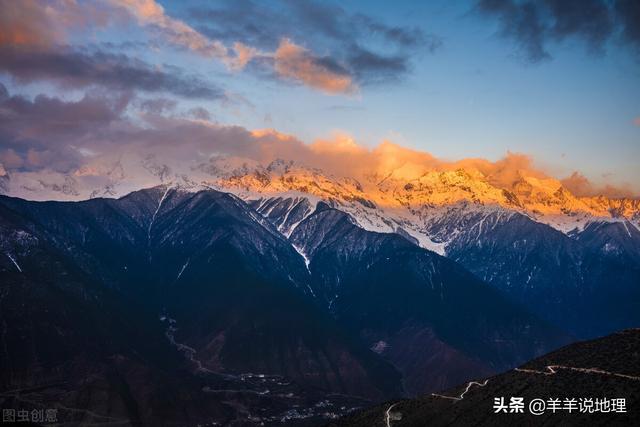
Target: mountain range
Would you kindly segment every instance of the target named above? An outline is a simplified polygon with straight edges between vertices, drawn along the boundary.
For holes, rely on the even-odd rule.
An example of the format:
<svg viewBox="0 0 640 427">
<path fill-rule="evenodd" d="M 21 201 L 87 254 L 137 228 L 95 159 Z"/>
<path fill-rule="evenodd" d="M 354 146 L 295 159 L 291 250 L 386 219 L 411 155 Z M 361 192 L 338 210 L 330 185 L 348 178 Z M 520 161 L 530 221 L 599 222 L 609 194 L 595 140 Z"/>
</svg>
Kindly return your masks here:
<svg viewBox="0 0 640 427">
<path fill-rule="evenodd" d="M 554 180 L 520 175 L 508 190 L 474 170 L 416 171 L 409 166 L 362 179 L 335 176 L 283 160 L 262 166 L 244 159 L 216 158 L 182 173 L 146 158 L 144 165 L 156 186 L 123 194 L 126 170 L 123 166 L 109 186 L 77 191 L 73 181 L 53 191 L 64 199 L 92 198 L 80 201 L 36 201 L 10 196 L 27 192 L 34 199 L 50 198 L 52 187 L 23 189 L 4 176 L 7 196 L 0 196 L 0 320 L 3 325 L 0 394 L 6 399 L 28 398 L 32 405 L 58 404 L 62 416 L 79 423 L 124 420 L 135 425 L 194 425 L 213 421 L 225 423 L 318 423 L 381 400 L 435 392 L 510 369 L 578 338 L 599 336 L 640 324 L 640 208 L 637 200 L 575 197 Z"/>
</svg>

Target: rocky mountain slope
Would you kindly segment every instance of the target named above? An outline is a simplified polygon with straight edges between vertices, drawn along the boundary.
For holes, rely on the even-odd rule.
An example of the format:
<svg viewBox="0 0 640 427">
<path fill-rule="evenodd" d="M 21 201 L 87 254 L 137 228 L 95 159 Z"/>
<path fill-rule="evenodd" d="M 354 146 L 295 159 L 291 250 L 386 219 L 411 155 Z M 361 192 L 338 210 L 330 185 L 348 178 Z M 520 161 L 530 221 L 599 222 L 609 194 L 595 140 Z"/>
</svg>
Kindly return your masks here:
<svg viewBox="0 0 640 427">
<path fill-rule="evenodd" d="M 43 398 L 74 409 L 86 423 L 97 413 L 101 419 L 124 419 L 149 425 L 186 425 L 213 419 L 246 419 L 259 404 L 242 403 L 250 393 L 265 392 L 264 386 L 223 399 L 205 390 L 220 389 L 218 375 L 259 374 L 283 377 L 279 382 L 298 383 L 297 399 L 312 391 L 318 396 L 334 393 L 372 399 L 402 393 L 399 375 L 393 367 L 340 330 L 331 317 L 317 308 L 307 293 L 308 273 L 301 257 L 274 228 L 233 195 L 209 191 L 192 194 L 152 188 L 121 199 L 97 199 L 79 203 L 37 203 L 3 197 L 0 201 L 2 228 L 0 246 L 2 349 L 2 394 L 15 390 L 47 390 Z M 168 396 L 182 392 L 186 395 L 174 401 Z M 235 388 L 241 379 L 229 381 Z M 288 406 L 280 399 L 279 409 Z"/>
<path fill-rule="evenodd" d="M 286 417 L 317 421 L 387 397 L 435 391 L 510 368 L 576 337 L 591 338 L 640 324 L 640 232 L 637 200 L 575 197 L 554 180 L 521 174 L 507 189 L 476 170 L 415 170 L 411 165 L 358 178 L 337 177 L 290 162 L 277 161 L 265 166 L 244 159 L 216 158 L 181 172 L 148 158 L 143 162 L 151 181 L 164 184 L 115 199 L 98 197 L 80 202 L 33 202 L 13 197 L 0 197 L 0 269 L 3 283 L 0 314 L 4 329 L 3 391 L 39 388 L 45 383 L 64 389 L 85 421 L 95 421 L 90 412 L 113 418 L 158 422 L 158 402 L 177 387 L 206 409 L 179 401 L 166 412 L 187 411 L 189 420 L 277 420 Z M 121 166 L 110 186 L 92 189 L 91 196 L 123 194 L 127 167 Z M 71 200 L 86 196 L 69 183 L 46 191 Z M 273 412 L 256 415 L 257 396 L 269 390 Z M 330 404 L 338 406 L 322 416 L 322 396 L 340 396 Z M 6 175 L 2 191 L 11 194 L 22 188 Z M 237 390 L 221 400 L 205 390 Z M 103 399 L 87 401 L 97 387 L 106 390 Z M 297 399 L 299 412 L 286 415 L 291 399 Z M 36 186 L 23 190 L 37 198 L 42 194 Z M 19 323 L 26 306 L 31 306 L 26 322 Z M 85 380 L 94 371 L 98 382 Z M 127 325 L 139 325 L 124 335 Z M 63 387 L 57 379 L 71 378 Z"/>
<path fill-rule="evenodd" d="M 509 303 L 507 299 L 448 259 L 421 248 L 398 234 L 370 232 L 359 227 L 349 215 L 320 202 L 314 212 L 301 222 L 290 236 L 291 243 L 307 258 L 312 278 L 311 287 L 317 300 L 328 308 L 340 324 L 359 336 L 375 351 L 391 361 L 404 375 L 405 388 L 412 393 L 441 389 L 474 372 L 494 372 L 504 370 L 516 360 L 525 361 L 528 354 L 540 354 L 548 344 L 559 345 L 565 337 L 526 312 L 523 308 Z"/>
<path fill-rule="evenodd" d="M 359 226 L 371 231 L 399 234 L 411 242 L 457 261 L 481 278 L 543 318 L 580 337 L 592 337 L 639 324 L 637 300 L 640 300 L 640 232 L 638 228 L 638 200 L 574 197 L 555 180 L 521 177 L 510 190 L 496 188 L 478 172 L 461 170 L 444 172 L 426 172 L 417 179 L 407 181 L 408 171 L 395 171 L 374 184 L 346 179 L 329 179 L 319 171 L 306 169 L 287 162 L 276 162 L 258 172 L 253 168 L 234 169 L 216 183 L 251 201 L 252 206 L 274 224 L 286 237 L 291 234 L 320 200 L 350 215 Z"/>
<path fill-rule="evenodd" d="M 424 396 L 417 399 L 391 402 L 366 410 L 329 424 L 333 426 L 378 426 L 393 427 L 430 425 L 439 426 L 457 425 L 480 426 L 497 426 L 512 423 L 523 425 L 597 425 L 620 426 L 634 425 L 640 417 L 640 387 L 640 330 L 627 330 L 595 340 L 576 343 L 529 362 L 518 368 L 496 376 L 476 380 L 445 391 Z M 533 399 L 543 399 L 545 406 L 541 413 L 533 415 L 528 406 Z M 512 411 L 509 405 L 512 397 L 523 398 L 523 412 Z M 500 398 L 507 410 L 500 409 Z M 616 399 L 624 399 L 624 406 Z"/>
<path fill-rule="evenodd" d="M 454 262 L 422 248 L 398 235 L 364 231 L 349 215 L 319 202 L 309 215 L 310 202 L 299 204 L 300 221 L 289 237 L 238 196 L 209 189 L 196 192 L 163 186 L 135 192 L 118 199 L 98 198 L 80 202 L 35 202 L 0 196 L 0 251 L 2 344 L 2 395 L 15 400 L 12 390 L 34 391 L 33 402 L 58 402 L 63 394 L 66 416 L 89 423 L 97 419 L 130 420 L 147 425 L 193 423 L 208 420 L 282 419 L 291 400 L 305 403 L 298 415 L 305 420 L 319 416 L 318 401 L 330 397 L 341 410 L 328 411 L 327 417 L 356 405 L 409 393 L 437 389 L 474 376 L 505 369 L 564 342 L 568 337 L 504 298 Z M 271 414 L 255 413 L 263 405 L 250 397 L 271 394 Z M 170 394 L 183 390 L 185 397 L 158 408 Z M 412 377 L 424 367 L 437 374 Z M 223 399 L 210 390 L 225 390 Z M 340 299 L 328 302 L 334 293 Z"/>
</svg>

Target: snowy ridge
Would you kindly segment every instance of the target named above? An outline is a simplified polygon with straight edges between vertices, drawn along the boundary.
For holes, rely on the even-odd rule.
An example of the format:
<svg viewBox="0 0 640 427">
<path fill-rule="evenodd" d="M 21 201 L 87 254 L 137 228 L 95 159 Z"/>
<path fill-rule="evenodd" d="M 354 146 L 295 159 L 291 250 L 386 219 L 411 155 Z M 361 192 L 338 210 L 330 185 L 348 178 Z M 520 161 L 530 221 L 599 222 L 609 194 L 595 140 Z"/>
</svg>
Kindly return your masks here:
<svg viewBox="0 0 640 427">
<path fill-rule="evenodd" d="M 521 174 L 509 188 L 499 186 L 476 169 L 436 170 L 417 170 L 410 165 L 375 172 L 358 178 L 330 175 L 319 169 L 280 159 L 264 165 L 247 158 L 215 156 L 200 162 L 169 166 L 153 156 L 137 159 L 133 156 L 114 164 L 110 180 L 103 188 L 82 188 L 72 175 L 63 182 L 42 187 L 31 183 L 10 182 L 5 193 L 34 200 L 52 199 L 77 200 L 100 196 L 121 196 L 141 186 L 164 185 L 165 193 L 157 207 L 159 211 L 169 188 L 192 192 L 208 188 L 231 193 L 248 203 L 264 217 L 270 220 L 285 238 L 291 235 L 297 224 L 312 212 L 320 200 L 349 214 L 362 228 L 372 231 L 401 234 L 425 248 L 445 255 L 447 240 L 433 230 L 463 207 L 469 217 L 475 212 L 475 221 L 482 221 L 482 215 L 495 215 L 497 210 L 519 213 L 569 235 L 581 232 L 588 223 L 596 221 L 626 221 L 640 230 L 640 199 L 612 199 L 605 197 L 576 197 L 553 178 L 541 178 Z M 143 183 L 138 184 L 124 177 L 139 176 L 140 169 L 145 173 Z M 276 198 L 287 200 L 287 206 L 273 204 Z M 488 224 L 483 222 L 478 227 L 484 227 Z"/>
<path fill-rule="evenodd" d="M 589 221 L 628 221 L 640 229 L 640 201 L 631 199 L 608 199 L 604 197 L 578 198 L 562 187 L 558 180 L 522 176 L 509 191 L 492 185 L 486 177 L 475 170 L 429 171 L 416 178 L 407 178 L 403 170 L 395 170 L 384 176 L 371 176 L 361 181 L 350 178 L 336 177 L 289 162 L 280 161 L 265 168 L 259 166 L 242 170 L 243 174 L 231 173 L 216 180 L 216 188 L 234 193 L 246 200 L 281 197 L 306 197 L 314 207 L 318 200 L 324 200 L 331 206 L 349 213 L 361 227 L 371 231 L 386 232 L 396 232 L 401 228 L 418 241 L 421 246 L 439 253 L 444 254 L 444 243 L 435 239 L 425 230 L 434 219 L 448 213 L 450 208 L 462 205 L 476 206 L 478 211 L 484 211 L 488 214 L 501 210 L 520 213 L 534 220 L 548 225 L 566 234 L 582 230 Z"/>
</svg>

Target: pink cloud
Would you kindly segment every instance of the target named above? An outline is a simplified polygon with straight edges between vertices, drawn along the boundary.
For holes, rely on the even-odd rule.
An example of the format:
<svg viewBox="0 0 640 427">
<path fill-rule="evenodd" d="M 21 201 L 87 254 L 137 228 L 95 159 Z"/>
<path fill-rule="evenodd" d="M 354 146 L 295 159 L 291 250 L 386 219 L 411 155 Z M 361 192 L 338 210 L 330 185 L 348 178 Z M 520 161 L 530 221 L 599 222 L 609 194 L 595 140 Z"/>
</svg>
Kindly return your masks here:
<svg viewBox="0 0 640 427">
<path fill-rule="evenodd" d="M 583 196 L 595 196 L 600 195 L 617 198 L 634 197 L 635 195 L 630 185 L 615 185 L 605 182 L 610 178 L 610 174 L 603 175 L 604 182 L 599 185 L 589 180 L 581 173 L 575 170 L 570 176 L 561 180 L 562 185 L 575 195 L 580 197 Z"/>
<path fill-rule="evenodd" d="M 351 92 L 356 88 L 349 74 L 337 72 L 322 64 L 306 49 L 287 39 L 283 39 L 275 52 L 264 52 L 254 47 L 237 42 L 230 47 L 218 40 L 213 40 L 202 34 L 184 22 L 167 15 L 162 6 L 153 0 L 111 0 L 113 4 L 124 8 L 135 17 L 140 25 L 149 25 L 158 30 L 172 43 L 208 57 L 216 58 L 222 62 L 230 69 L 236 71 L 241 70 L 252 60 L 257 57 L 268 59 L 273 59 L 273 65 L 277 75 L 284 79 L 291 80 L 304 84 L 312 88 L 331 94 Z"/>
<path fill-rule="evenodd" d="M 221 42 L 217 40 L 212 40 L 197 31 L 181 20 L 175 19 L 165 14 L 164 8 L 154 0 L 110 0 L 116 6 L 122 7 L 126 10 L 142 25 L 150 25 L 161 32 L 170 42 L 176 45 L 185 47 L 191 50 L 207 56 L 214 57 L 226 61 L 229 54 L 226 46 Z"/>
<path fill-rule="evenodd" d="M 4 1 L 0 3 L 0 46 L 33 47 L 47 47 L 65 42 L 69 28 L 98 28 L 104 26 L 113 16 L 113 11 L 108 11 L 98 3 L 90 2 L 80 2 L 60 0 L 53 0 L 46 2 L 34 0 L 22 0 L 18 1 Z"/>
<path fill-rule="evenodd" d="M 19 168 L 23 165 L 24 162 L 21 156 L 12 148 L 9 148 L 4 150 L 0 150 L 0 165 L 2 165 L 2 169 L 5 173 L 2 176 L 6 175 L 6 169 Z"/>
<path fill-rule="evenodd" d="M 355 90 L 355 86 L 350 76 L 346 74 L 341 74 L 331 70 L 318 61 L 304 48 L 294 43 L 288 39 L 283 39 L 273 56 L 275 63 L 275 70 L 280 76 L 304 83 L 309 86 L 331 94 L 351 92 Z"/>
<path fill-rule="evenodd" d="M 0 47 L 8 47 L 32 51 L 35 47 L 40 52 L 56 52 L 57 48 L 67 42 L 69 32 L 78 29 L 93 29 L 102 27 L 114 22 L 124 22 L 132 19 L 139 25 L 155 32 L 171 44 L 187 49 L 202 56 L 220 61 L 231 71 L 241 71 L 255 58 L 263 59 L 261 66 L 274 68 L 276 75 L 285 80 L 292 80 L 329 94 L 352 92 L 356 88 L 348 73 L 341 73 L 322 63 L 308 50 L 285 38 L 274 52 L 265 52 L 255 47 L 238 42 L 228 46 L 221 41 L 207 37 L 183 21 L 169 16 L 161 5 L 154 0 L 109 0 L 105 2 L 80 2 L 60 0 L 53 0 L 45 5 L 35 0 L 0 2 Z"/>
<path fill-rule="evenodd" d="M 537 166 L 531 156 L 510 152 L 503 158 L 496 161 L 474 158 L 451 161 L 442 160 L 427 152 L 411 149 L 389 141 L 384 141 L 374 148 L 365 147 L 348 134 L 340 133 L 307 143 L 293 135 L 282 133 L 274 129 L 252 130 L 239 126 L 222 125 L 201 116 L 195 119 L 186 116 L 166 115 L 149 111 L 132 119 L 126 113 L 128 107 L 135 107 L 128 99 L 87 97 L 74 102 L 40 96 L 32 100 L 13 95 L 0 101 L 0 131 L 6 138 L 6 148 L 0 151 L 0 163 L 12 179 L 22 176 L 30 181 L 58 176 L 61 182 L 68 179 L 110 182 L 114 175 L 121 175 L 117 166 L 121 162 L 129 162 L 125 184 L 133 189 L 154 184 L 148 180 L 151 163 L 188 175 L 196 171 L 215 173 L 215 158 L 232 157 L 266 165 L 277 159 L 288 160 L 338 176 L 379 183 L 389 177 L 410 181 L 418 179 L 430 171 L 446 171 L 462 169 L 470 173 L 479 173 L 492 185 L 509 190 L 524 177 L 549 179 L 552 185 L 563 185 L 577 196 L 603 194 L 617 197 L 632 195 L 628 187 L 610 185 L 611 177 L 605 177 L 596 185 L 578 172 L 563 181 L 552 179 L 548 173 Z"/>
</svg>

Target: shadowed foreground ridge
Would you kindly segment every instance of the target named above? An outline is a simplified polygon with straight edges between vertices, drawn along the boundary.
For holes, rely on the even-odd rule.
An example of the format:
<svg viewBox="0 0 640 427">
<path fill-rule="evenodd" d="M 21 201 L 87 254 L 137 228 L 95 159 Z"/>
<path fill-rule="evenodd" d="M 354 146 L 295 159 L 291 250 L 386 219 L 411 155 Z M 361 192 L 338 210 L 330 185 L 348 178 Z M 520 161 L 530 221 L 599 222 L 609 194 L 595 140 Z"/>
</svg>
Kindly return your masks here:
<svg viewBox="0 0 640 427">
<path fill-rule="evenodd" d="M 572 340 L 559 324 L 550 324 L 453 260 L 421 247 L 402 233 L 384 233 L 363 229 L 351 215 L 324 202 L 300 203 L 300 210 L 262 211 L 263 203 L 247 203 L 235 195 L 210 189 L 194 192 L 167 185 L 134 192 L 119 199 L 95 199 L 79 202 L 35 202 L 0 195 L 0 406 L 21 409 L 56 408 L 61 422 L 71 425 L 110 423 L 125 425 L 180 426 L 216 423 L 220 425 L 319 425 L 384 401 L 442 391 L 463 383 L 463 389 L 440 398 L 451 404 L 451 396 L 472 396 L 484 382 L 468 382 L 511 369 Z M 615 300 L 634 306 L 633 292 L 625 292 Z M 277 224 L 285 224 L 293 213 L 297 224 L 284 231 Z M 636 283 L 629 274 L 623 290 Z"/>
<path fill-rule="evenodd" d="M 168 187 L 155 187 L 115 199 L 94 199 L 82 202 L 35 202 L 0 196 L 0 395 L 2 408 L 58 408 L 60 421 L 80 425 L 108 422 L 152 426 L 244 423 L 323 422 L 352 410 L 402 396 L 413 389 L 418 394 L 441 389 L 472 378 L 512 367 L 567 341 L 560 332 L 505 299 L 454 262 L 422 249 L 399 236 L 365 231 L 351 222 L 346 214 L 330 209 L 307 218 L 289 239 L 239 197 L 212 190 L 187 192 Z M 343 245 L 332 240 L 333 217 L 342 225 Z M 320 299 L 330 291 L 341 299 L 329 308 Z M 491 301 L 491 310 L 465 305 L 461 301 Z M 411 383 L 401 381 L 421 372 L 438 372 L 438 377 L 421 377 Z M 396 353 L 370 349 L 380 341 L 389 342 Z M 367 282 L 384 298 L 367 298 Z M 339 253 L 343 271 L 328 268 Z M 406 311 L 401 301 L 410 296 L 416 302 Z M 362 254 L 359 241 L 371 242 L 369 251 Z M 417 360 L 402 359 L 402 353 L 420 355 Z M 494 337 L 515 344 L 495 346 Z M 418 362 L 423 359 L 431 362 L 427 371 Z M 456 308 L 464 318 L 449 316 Z M 300 252 L 300 247 L 311 257 L 307 260 Z M 340 292 L 331 289 L 341 282 Z"/>
<path fill-rule="evenodd" d="M 602 338 L 573 344 L 531 361 L 520 367 L 500 375 L 464 384 L 437 394 L 431 394 L 415 399 L 389 402 L 355 414 L 328 425 L 331 426 L 392 426 L 396 427 L 429 425 L 434 426 L 458 425 L 463 426 L 495 426 L 515 423 L 522 425 L 632 425 L 640 413 L 640 329 L 629 329 Z M 548 411 L 538 417 L 528 413 L 527 404 L 533 399 L 568 398 L 606 398 L 626 398 L 626 413 L 602 413 L 590 414 L 560 410 L 554 414 Z M 494 413 L 494 401 L 495 397 L 504 397 L 507 404 L 510 397 L 523 397 L 525 404 L 524 413 Z"/>
</svg>

